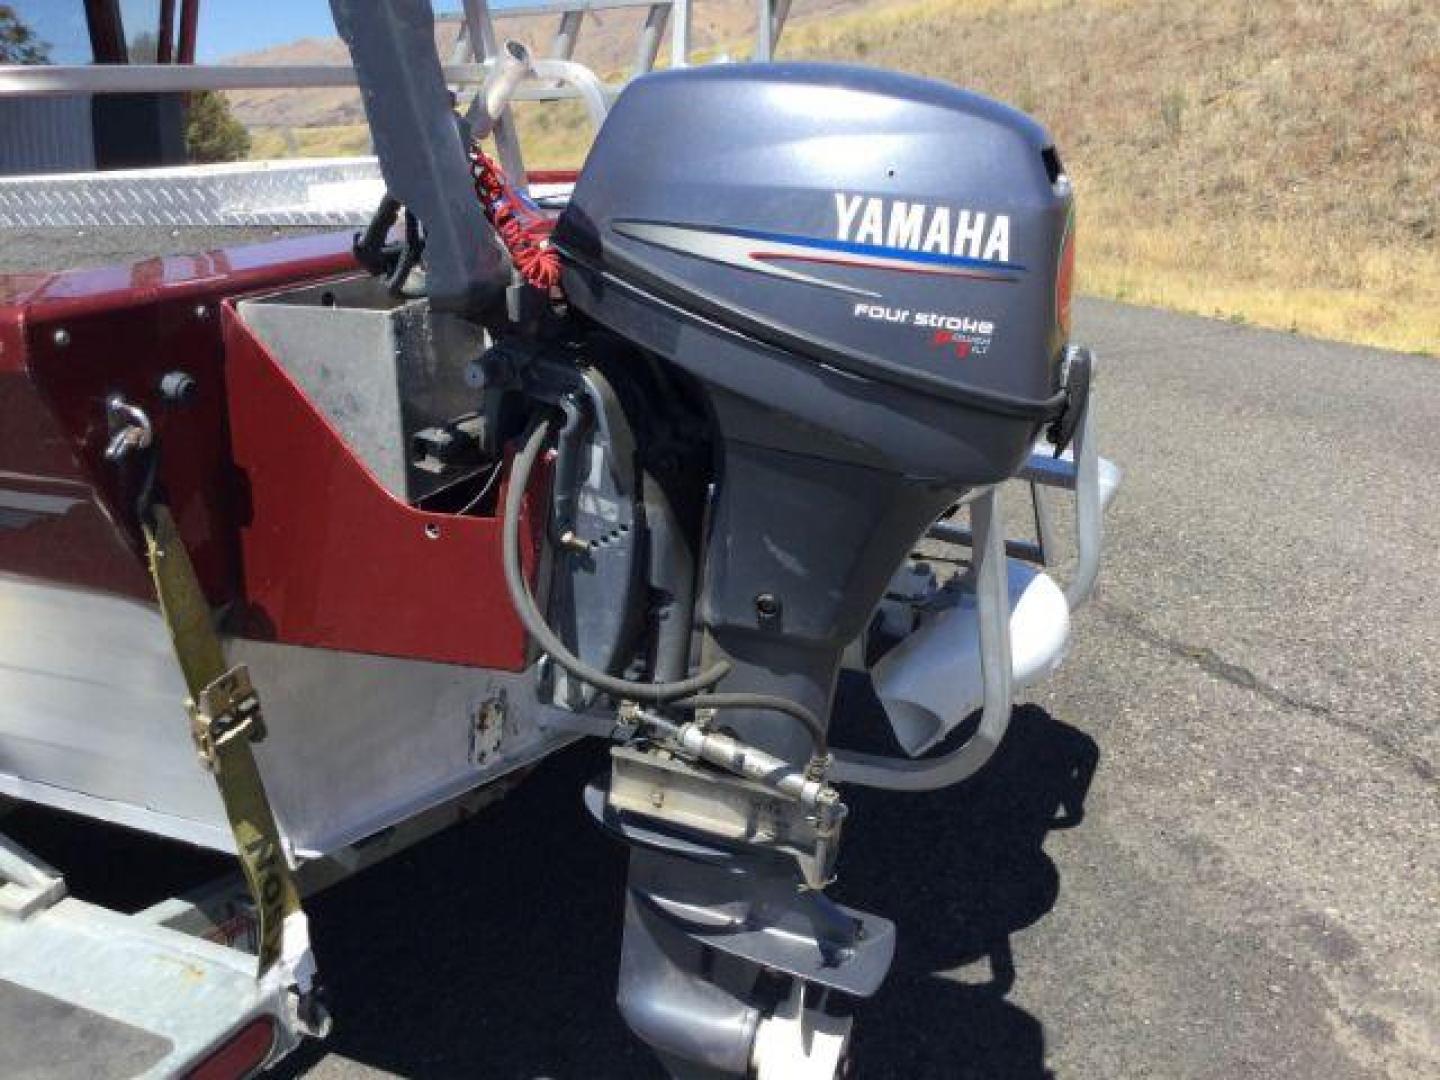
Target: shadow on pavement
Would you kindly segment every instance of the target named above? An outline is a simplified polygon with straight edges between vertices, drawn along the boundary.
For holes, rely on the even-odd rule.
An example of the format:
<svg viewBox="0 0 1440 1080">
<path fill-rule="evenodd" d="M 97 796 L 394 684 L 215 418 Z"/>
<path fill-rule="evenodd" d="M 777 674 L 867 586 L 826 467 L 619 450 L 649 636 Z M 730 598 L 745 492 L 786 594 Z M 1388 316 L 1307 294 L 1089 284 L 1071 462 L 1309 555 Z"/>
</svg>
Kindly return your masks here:
<svg viewBox="0 0 1440 1080">
<path fill-rule="evenodd" d="M 891 917 L 899 928 L 896 962 L 880 994 L 860 1010 L 852 1052 L 857 1077 L 1022 1079 L 1046 1077 L 1043 1022 L 1005 999 L 1016 978 L 1010 936 L 1042 918 L 1054 905 L 1060 889 L 1059 874 L 1042 846 L 1048 831 L 1080 824 L 1086 794 L 1100 758 L 1093 739 L 1034 705 L 1016 708 L 1009 733 L 989 765 L 974 780 L 947 791 L 922 794 L 854 791 L 846 795 L 852 810 L 834 894 L 846 903 Z M 867 711 L 850 705 L 843 714 Z"/>
<path fill-rule="evenodd" d="M 296 1076 L 329 1052 L 366 1066 L 412 1078 L 507 1077 L 599 1080 L 662 1077 L 648 1051 L 629 1035 L 613 1006 L 626 853 L 593 824 L 580 804 L 581 785 L 605 766 L 605 747 L 587 744 L 558 755 L 494 808 L 310 900 L 314 936 L 335 1019 L 333 1035 L 281 1065 L 279 1076 Z M 854 790 L 835 896 L 848 904 L 888 916 L 900 927 L 896 964 L 877 998 L 860 1008 L 854 1047 L 854 1075 L 861 1078 L 1028 1080 L 1045 1076 L 1043 1023 L 1005 998 L 1015 978 L 1009 937 L 1047 914 L 1060 892 L 1058 872 L 1042 848 L 1048 830 L 1078 825 L 1099 754 L 1092 739 L 1033 705 L 1017 709 L 1008 735 L 992 763 L 974 781 L 948 791 L 921 795 Z M 31 807 L 7 817 L 6 830 L 66 871 L 73 892 L 130 911 L 226 870 L 227 859 Z M 863 682 L 841 685 L 839 742 L 875 749 L 884 721 Z"/>
<path fill-rule="evenodd" d="M 630 1037 L 613 1007 L 625 852 L 599 832 L 580 806 L 579 787 L 605 764 L 602 746 L 570 750 L 546 765 L 497 807 L 311 901 L 316 945 L 331 997 L 336 1029 L 324 1047 L 313 1047 L 282 1067 L 281 1075 L 297 1075 L 328 1051 L 364 1065 L 409 1077 L 642 1078 L 663 1076 L 643 1047 Z M 1027 1079 L 1046 1076 L 1042 1022 L 1005 999 L 1014 977 L 1009 937 L 1048 913 L 1060 891 L 1057 871 L 1042 846 L 1048 830 L 1078 824 L 1099 753 L 1092 739 L 1033 706 L 1018 708 L 1008 738 L 984 774 L 958 790 L 922 795 L 855 791 L 836 895 L 846 903 L 892 917 L 900 927 L 896 966 L 877 998 L 861 1008 L 854 1049 L 856 1077 Z M 840 714 L 874 732 L 875 703 L 843 690 Z"/>
</svg>

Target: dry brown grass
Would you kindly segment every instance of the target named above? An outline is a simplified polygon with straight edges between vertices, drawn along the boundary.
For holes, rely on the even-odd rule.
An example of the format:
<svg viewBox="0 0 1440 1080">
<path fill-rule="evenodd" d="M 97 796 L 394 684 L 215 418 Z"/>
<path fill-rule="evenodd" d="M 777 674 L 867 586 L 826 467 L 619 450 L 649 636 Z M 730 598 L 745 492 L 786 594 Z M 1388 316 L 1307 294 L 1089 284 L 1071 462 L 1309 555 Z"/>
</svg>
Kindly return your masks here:
<svg viewBox="0 0 1440 1080">
<path fill-rule="evenodd" d="M 252 142 L 250 157 L 255 160 L 265 160 L 289 157 L 311 157 L 315 158 L 364 155 L 370 152 L 369 132 L 366 123 L 295 128 L 250 127 Z"/>
</svg>

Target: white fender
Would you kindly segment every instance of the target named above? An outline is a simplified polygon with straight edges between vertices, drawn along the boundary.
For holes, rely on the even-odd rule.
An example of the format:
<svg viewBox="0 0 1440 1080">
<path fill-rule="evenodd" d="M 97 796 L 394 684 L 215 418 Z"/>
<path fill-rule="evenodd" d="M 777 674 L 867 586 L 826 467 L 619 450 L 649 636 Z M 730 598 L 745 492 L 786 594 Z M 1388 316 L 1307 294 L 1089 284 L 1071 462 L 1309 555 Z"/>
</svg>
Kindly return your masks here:
<svg viewBox="0 0 1440 1080">
<path fill-rule="evenodd" d="M 923 617 L 916 629 L 877 662 L 871 672 L 875 690 L 902 748 L 912 757 L 924 754 L 983 703 L 983 690 L 974 593 L 965 593 L 956 605 Z M 1049 676 L 1064 658 L 1069 640 L 1070 614 L 1063 590 L 1044 571 L 1011 559 L 1008 568 L 1013 685 L 1018 689 Z"/>
</svg>

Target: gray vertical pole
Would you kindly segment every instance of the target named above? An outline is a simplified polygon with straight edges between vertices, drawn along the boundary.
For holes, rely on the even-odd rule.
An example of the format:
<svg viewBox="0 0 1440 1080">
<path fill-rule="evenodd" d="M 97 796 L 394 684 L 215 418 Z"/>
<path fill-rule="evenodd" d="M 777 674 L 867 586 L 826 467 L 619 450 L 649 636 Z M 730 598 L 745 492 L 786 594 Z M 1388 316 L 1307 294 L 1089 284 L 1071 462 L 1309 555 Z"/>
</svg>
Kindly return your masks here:
<svg viewBox="0 0 1440 1080">
<path fill-rule="evenodd" d="M 648 9 L 637 47 L 634 75 L 643 75 L 653 69 L 670 11 L 670 3 L 653 3 Z"/>
<path fill-rule="evenodd" d="M 1044 500 L 1039 484 L 1032 481 L 1029 485 L 1031 494 L 1032 507 L 1034 514 L 1036 538 L 1041 558 L 1041 565 L 1048 566 L 1053 564 L 1054 553 L 1057 549 L 1052 518 L 1047 504 Z"/>
<path fill-rule="evenodd" d="M 552 59 L 569 60 L 573 58 L 584 15 L 584 10 L 566 10 L 562 15 L 557 31 L 552 41 L 549 55 Z"/>
<path fill-rule="evenodd" d="M 769 62 L 773 55 L 773 41 L 772 0 L 757 0 L 755 39 L 755 46 L 752 59 L 757 62 Z"/>
<path fill-rule="evenodd" d="M 562 15 L 550 48 L 549 58 L 568 61 L 573 58 L 578 42 L 578 36 L 583 26 L 584 10 L 566 10 Z M 557 80 L 552 85 L 560 88 L 564 83 Z"/>
<path fill-rule="evenodd" d="M 388 192 L 414 212 L 426 228 L 425 259 L 430 300 L 435 309 L 477 314 L 498 297 L 509 280 L 499 243 L 477 200 L 434 39 L 434 19 L 428 0 L 329 0 L 336 27 L 350 50 L 371 134 Z"/>
<path fill-rule="evenodd" d="M 458 26 L 456 39 L 452 46 L 450 54 L 450 63 L 456 65 L 467 62 L 467 58 L 472 54 L 469 46 L 468 25 L 465 21 L 461 20 Z"/>
<path fill-rule="evenodd" d="M 778 50 L 781 38 L 788 16 L 792 0 L 770 0 L 771 7 L 770 26 L 770 59 L 774 59 L 774 54 Z"/>
<path fill-rule="evenodd" d="M 1082 418 L 1073 437 L 1073 453 L 1076 470 L 1075 500 L 1076 518 L 1077 562 L 1072 579 L 1065 591 L 1068 604 L 1073 611 L 1087 601 L 1093 591 L 1098 575 L 1103 538 L 1103 510 L 1100 499 L 1099 460 L 1094 416 L 1096 397 L 1092 386 Z M 1094 376 L 1093 358 L 1091 380 Z"/>
<path fill-rule="evenodd" d="M 689 63 L 691 14 L 690 9 L 690 0 L 674 0 L 672 15 L 671 58 L 671 68 L 687 67 Z"/>
<path fill-rule="evenodd" d="M 499 163 L 515 188 L 523 192 L 527 187 L 526 174 L 511 107 L 507 105 L 495 122 L 492 132 L 498 151 Z M 499 53 L 498 43 L 486 0 L 464 0 L 463 7 L 470 42 L 477 62 L 497 61 Z"/>
</svg>

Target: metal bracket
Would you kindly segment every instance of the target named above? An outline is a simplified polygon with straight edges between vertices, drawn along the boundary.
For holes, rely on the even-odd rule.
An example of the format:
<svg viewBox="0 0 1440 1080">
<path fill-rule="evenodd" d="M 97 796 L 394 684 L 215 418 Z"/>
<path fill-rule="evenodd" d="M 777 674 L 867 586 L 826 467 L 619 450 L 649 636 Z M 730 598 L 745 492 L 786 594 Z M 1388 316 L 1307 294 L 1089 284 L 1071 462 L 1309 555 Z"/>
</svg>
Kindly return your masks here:
<svg viewBox="0 0 1440 1080">
<path fill-rule="evenodd" d="M 110 434 L 104 454 L 105 459 L 110 462 L 119 462 L 135 451 L 149 448 L 153 443 L 154 434 L 152 422 L 145 411 L 129 402 L 120 393 L 110 394 L 106 401 L 106 413 Z"/>
<path fill-rule="evenodd" d="M 258 693 L 253 686 L 247 666 L 241 663 L 202 689 L 196 701 L 188 702 L 192 725 L 192 735 L 203 764 L 211 772 L 216 771 L 219 752 L 232 740 L 242 737 L 256 743 L 264 740 L 266 733 Z"/>
<path fill-rule="evenodd" d="M 1006 555 L 1046 567 L 1057 559 L 1053 525 L 1041 495 L 1041 488 L 1055 488 L 1074 494 L 1076 564 L 1069 583 L 1065 587 L 1066 597 L 1072 612 L 1084 604 L 1092 593 L 1099 571 L 1103 541 L 1103 519 L 1123 480 L 1123 472 L 1116 464 L 1098 455 L 1098 432 L 1095 417 L 1095 394 L 1087 388 L 1076 413 L 1070 419 L 1066 445 L 1059 451 L 1044 437 L 1037 441 L 1024 465 L 1013 479 L 1028 485 L 1035 517 L 1037 541 L 1006 539 Z M 926 535 L 941 541 L 974 547 L 975 540 L 972 531 L 947 520 L 933 524 Z M 1093 379 L 1096 362 L 1090 349 L 1076 350 L 1084 356 L 1087 382 Z"/>
<path fill-rule="evenodd" d="M 56 870 L 4 835 L 0 833 L 0 915 L 23 919 L 53 906 L 66 896 L 66 886 L 63 876 Z"/>
<path fill-rule="evenodd" d="M 611 748 L 612 770 L 599 812 L 602 823 L 632 842 L 647 842 L 639 836 L 671 836 L 686 845 L 722 849 L 715 854 L 723 859 L 725 850 L 765 852 L 795 860 L 809 889 L 820 890 L 831 880 L 844 815 L 821 821 L 821 816 L 764 784 L 699 768 L 666 751 L 621 747 Z"/>
<path fill-rule="evenodd" d="M 492 761 L 499 752 L 504 739 L 508 707 L 506 696 L 502 692 L 487 699 L 475 709 L 471 723 L 469 759 L 472 765 L 483 767 Z"/>
</svg>

